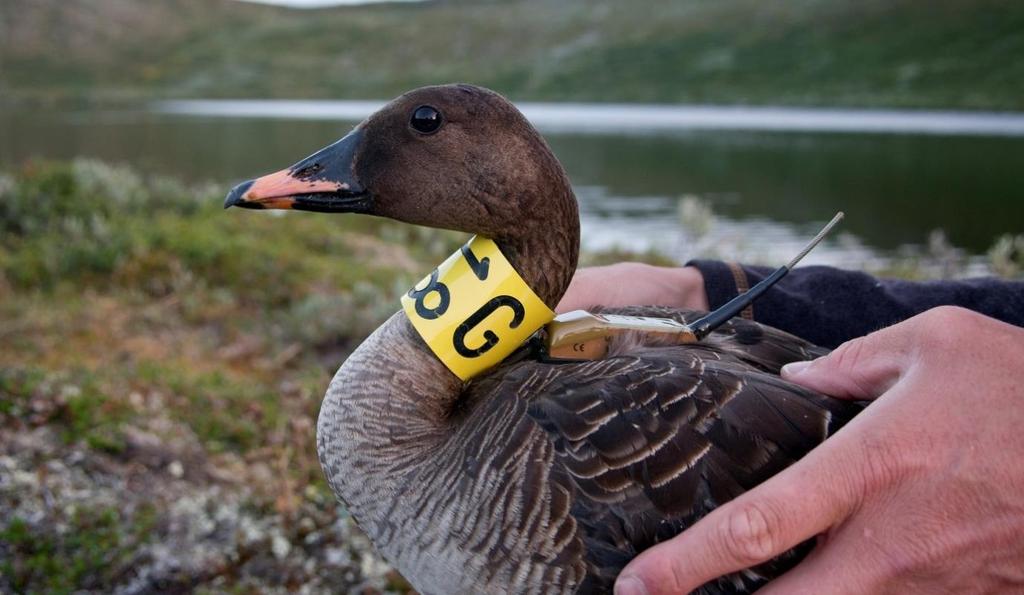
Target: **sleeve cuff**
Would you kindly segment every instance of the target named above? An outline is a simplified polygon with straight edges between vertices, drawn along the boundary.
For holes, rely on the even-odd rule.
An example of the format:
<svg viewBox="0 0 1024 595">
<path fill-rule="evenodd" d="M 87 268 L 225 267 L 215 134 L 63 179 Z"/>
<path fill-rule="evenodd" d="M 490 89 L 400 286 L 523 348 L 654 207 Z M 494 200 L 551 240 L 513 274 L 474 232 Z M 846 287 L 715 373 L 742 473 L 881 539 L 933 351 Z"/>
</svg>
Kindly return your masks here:
<svg viewBox="0 0 1024 595">
<path fill-rule="evenodd" d="M 684 266 L 692 266 L 698 269 L 703 277 L 710 310 L 714 310 L 737 296 L 740 292 L 749 289 L 749 284 L 746 279 L 746 275 L 741 268 L 721 261 L 709 260 L 691 260 Z M 739 281 L 745 286 L 741 289 L 738 285 Z M 737 279 L 737 273 L 742 276 L 742 280 Z"/>
</svg>

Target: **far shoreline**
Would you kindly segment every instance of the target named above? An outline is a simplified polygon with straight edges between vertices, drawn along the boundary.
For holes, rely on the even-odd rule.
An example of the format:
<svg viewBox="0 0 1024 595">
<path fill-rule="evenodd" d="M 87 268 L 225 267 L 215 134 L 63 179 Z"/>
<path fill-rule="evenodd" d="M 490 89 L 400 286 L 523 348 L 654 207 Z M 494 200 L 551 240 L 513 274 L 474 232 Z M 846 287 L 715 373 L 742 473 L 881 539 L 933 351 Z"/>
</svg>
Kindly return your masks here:
<svg viewBox="0 0 1024 595">
<path fill-rule="evenodd" d="M 858 109 L 803 107 L 725 105 L 690 105 L 554 102 L 516 102 L 518 106 L 533 124 L 543 130 L 555 132 L 635 134 L 696 130 L 718 130 L 870 134 L 952 135 L 1024 137 L 1024 112 L 904 109 Z M 385 100 L 190 99 L 159 101 L 149 104 L 152 110 L 159 113 L 190 116 L 355 121 L 360 121 L 384 104 Z"/>
</svg>

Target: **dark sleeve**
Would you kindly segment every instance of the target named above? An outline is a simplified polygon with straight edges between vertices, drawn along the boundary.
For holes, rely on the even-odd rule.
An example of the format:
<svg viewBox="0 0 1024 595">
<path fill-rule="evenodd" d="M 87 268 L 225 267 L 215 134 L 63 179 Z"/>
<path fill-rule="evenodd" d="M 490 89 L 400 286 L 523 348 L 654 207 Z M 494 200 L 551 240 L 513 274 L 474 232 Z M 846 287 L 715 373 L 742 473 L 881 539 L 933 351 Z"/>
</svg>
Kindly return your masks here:
<svg viewBox="0 0 1024 595">
<path fill-rule="evenodd" d="M 942 305 L 957 305 L 1024 328 L 1024 281 L 1011 281 L 994 278 L 978 278 L 965 280 L 917 282 L 872 277 L 868 274 L 822 266 L 797 267 L 743 312 L 743 316 L 799 336 L 819 345 L 833 348 L 845 341 L 896 323 L 928 309 Z M 774 269 L 697 259 L 686 264 L 697 267 L 703 275 L 710 308 L 715 309 L 770 274 Z"/>
</svg>

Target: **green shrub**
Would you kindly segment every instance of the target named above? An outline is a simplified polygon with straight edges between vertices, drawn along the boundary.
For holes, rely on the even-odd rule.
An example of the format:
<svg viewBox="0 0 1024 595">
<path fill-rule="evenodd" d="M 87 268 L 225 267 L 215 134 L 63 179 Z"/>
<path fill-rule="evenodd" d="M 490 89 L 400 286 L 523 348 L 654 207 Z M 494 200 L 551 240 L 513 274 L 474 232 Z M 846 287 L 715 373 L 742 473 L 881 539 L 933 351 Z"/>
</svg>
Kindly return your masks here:
<svg viewBox="0 0 1024 595">
<path fill-rule="evenodd" d="M 5 584 L 15 592 L 68 593 L 83 589 L 101 590 L 125 568 L 138 544 L 148 539 L 148 534 L 153 524 L 153 511 L 146 509 L 136 511 L 136 523 L 126 528 L 126 513 L 107 507 L 78 507 L 71 513 L 66 531 L 57 531 L 51 526 L 34 526 L 24 519 L 17 517 L 12 518 L 5 527 L 0 527 L 0 553 L 4 554 L 0 563 L 0 588 Z"/>
<path fill-rule="evenodd" d="M 439 261 L 455 247 L 455 235 L 370 218 L 301 213 L 225 211 L 221 208 L 222 188 L 207 186 L 189 188 L 166 178 L 145 179 L 130 169 L 84 159 L 66 163 L 44 163 L 27 166 L 12 176 L 0 176 L 0 281 L 17 289 L 51 291 L 59 285 L 108 291 L 116 287 L 154 297 L 195 295 L 199 289 L 228 290 L 237 302 L 250 307 L 277 308 L 304 301 L 310 293 L 354 295 L 355 307 L 364 311 L 367 293 L 375 299 L 392 290 L 398 267 L 410 268 L 406 246 L 428 262 Z M 401 255 L 398 262 L 371 262 L 359 247 L 373 242 L 351 242 L 351 237 L 380 236 L 379 248 Z M 404 270 L 398 276 L 403 282 L 416 275 Z"/>
<path fill-rule="evenodd" d="M 5 417 L 17 418 L 31 425 L 50 423 L 58 430 L 62 441 L 68 444 L 82 443 L 91 448 L 111 453 L 120 453 L 124 448 L 122 426 L 131 413 L 130 407 L 122 400 L 115 397 L 102 388 L 96 374 L 83 370 L 69 370 L 56 373 L 48 373 L 41 369 L 17 367 L 0 367 L 0 421 Z"/>
<path fill-rule="evenodd" d="M 1007 234 L 999 238 L 988 252 L 990 264 L 994 272 L 1006 278 L 1016 278 L 1024 274 L 1024 234 L 1012 235 Z"/>
<path fill-rule="evenodd" d="M 155 213 L 173 213 L 180 217 L 195 215 L 208 201 L 212 208 L 216 201 L 209 200 L 173 181 L 161 178 L 146 181 L 130 169 L 90 160 L 80 159 L 65 163 L 39 163 L 26 166 L 14 176 L 0 176 L 0 271 L 10 284 L 23 288 L 50 288 L 62 281 L 103 285 L 120 266 L 139 254 L 145 234 L 134 233 Z"/>
</svg>

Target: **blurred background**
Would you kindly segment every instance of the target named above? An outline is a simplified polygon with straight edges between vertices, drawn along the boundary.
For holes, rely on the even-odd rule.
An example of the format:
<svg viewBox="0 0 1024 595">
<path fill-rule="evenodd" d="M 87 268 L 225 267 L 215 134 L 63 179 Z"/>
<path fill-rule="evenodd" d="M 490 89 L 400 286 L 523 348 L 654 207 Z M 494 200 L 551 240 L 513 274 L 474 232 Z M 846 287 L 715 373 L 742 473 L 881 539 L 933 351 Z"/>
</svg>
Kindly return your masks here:
<svg viewBox="0 0 1024 595">
<path fill-rule="evenodd" d="M 914 279 L 983 275 L 1022 276 L 1024 258 L 1024 4 L 1014 0 L 796 0 L 768 3 L 751 0 L 600 0 L 344 2 L 321 0 L 0 0 L 0 592 L 405 592 L 409 587 L 378 558 L 325 486 L 315 456 L 314 422 L 324 388 L 347 353 L 397 307 L 397 297 L 464 239 L 454 234 L 353 217 L 220 211 L 221 198 L 232 183 L 287 166 L 340 136 L 387 99 L 420 85 L 460 81 L 491 87 L 515 101 L 543 133 L 569 172 L 581 204 L 585 265 L 633 258 L 668 265 L 699 256 L 780 265 L 838 209 L 848 214 L 840 230 L 806 260 Z"/>
</svg>

